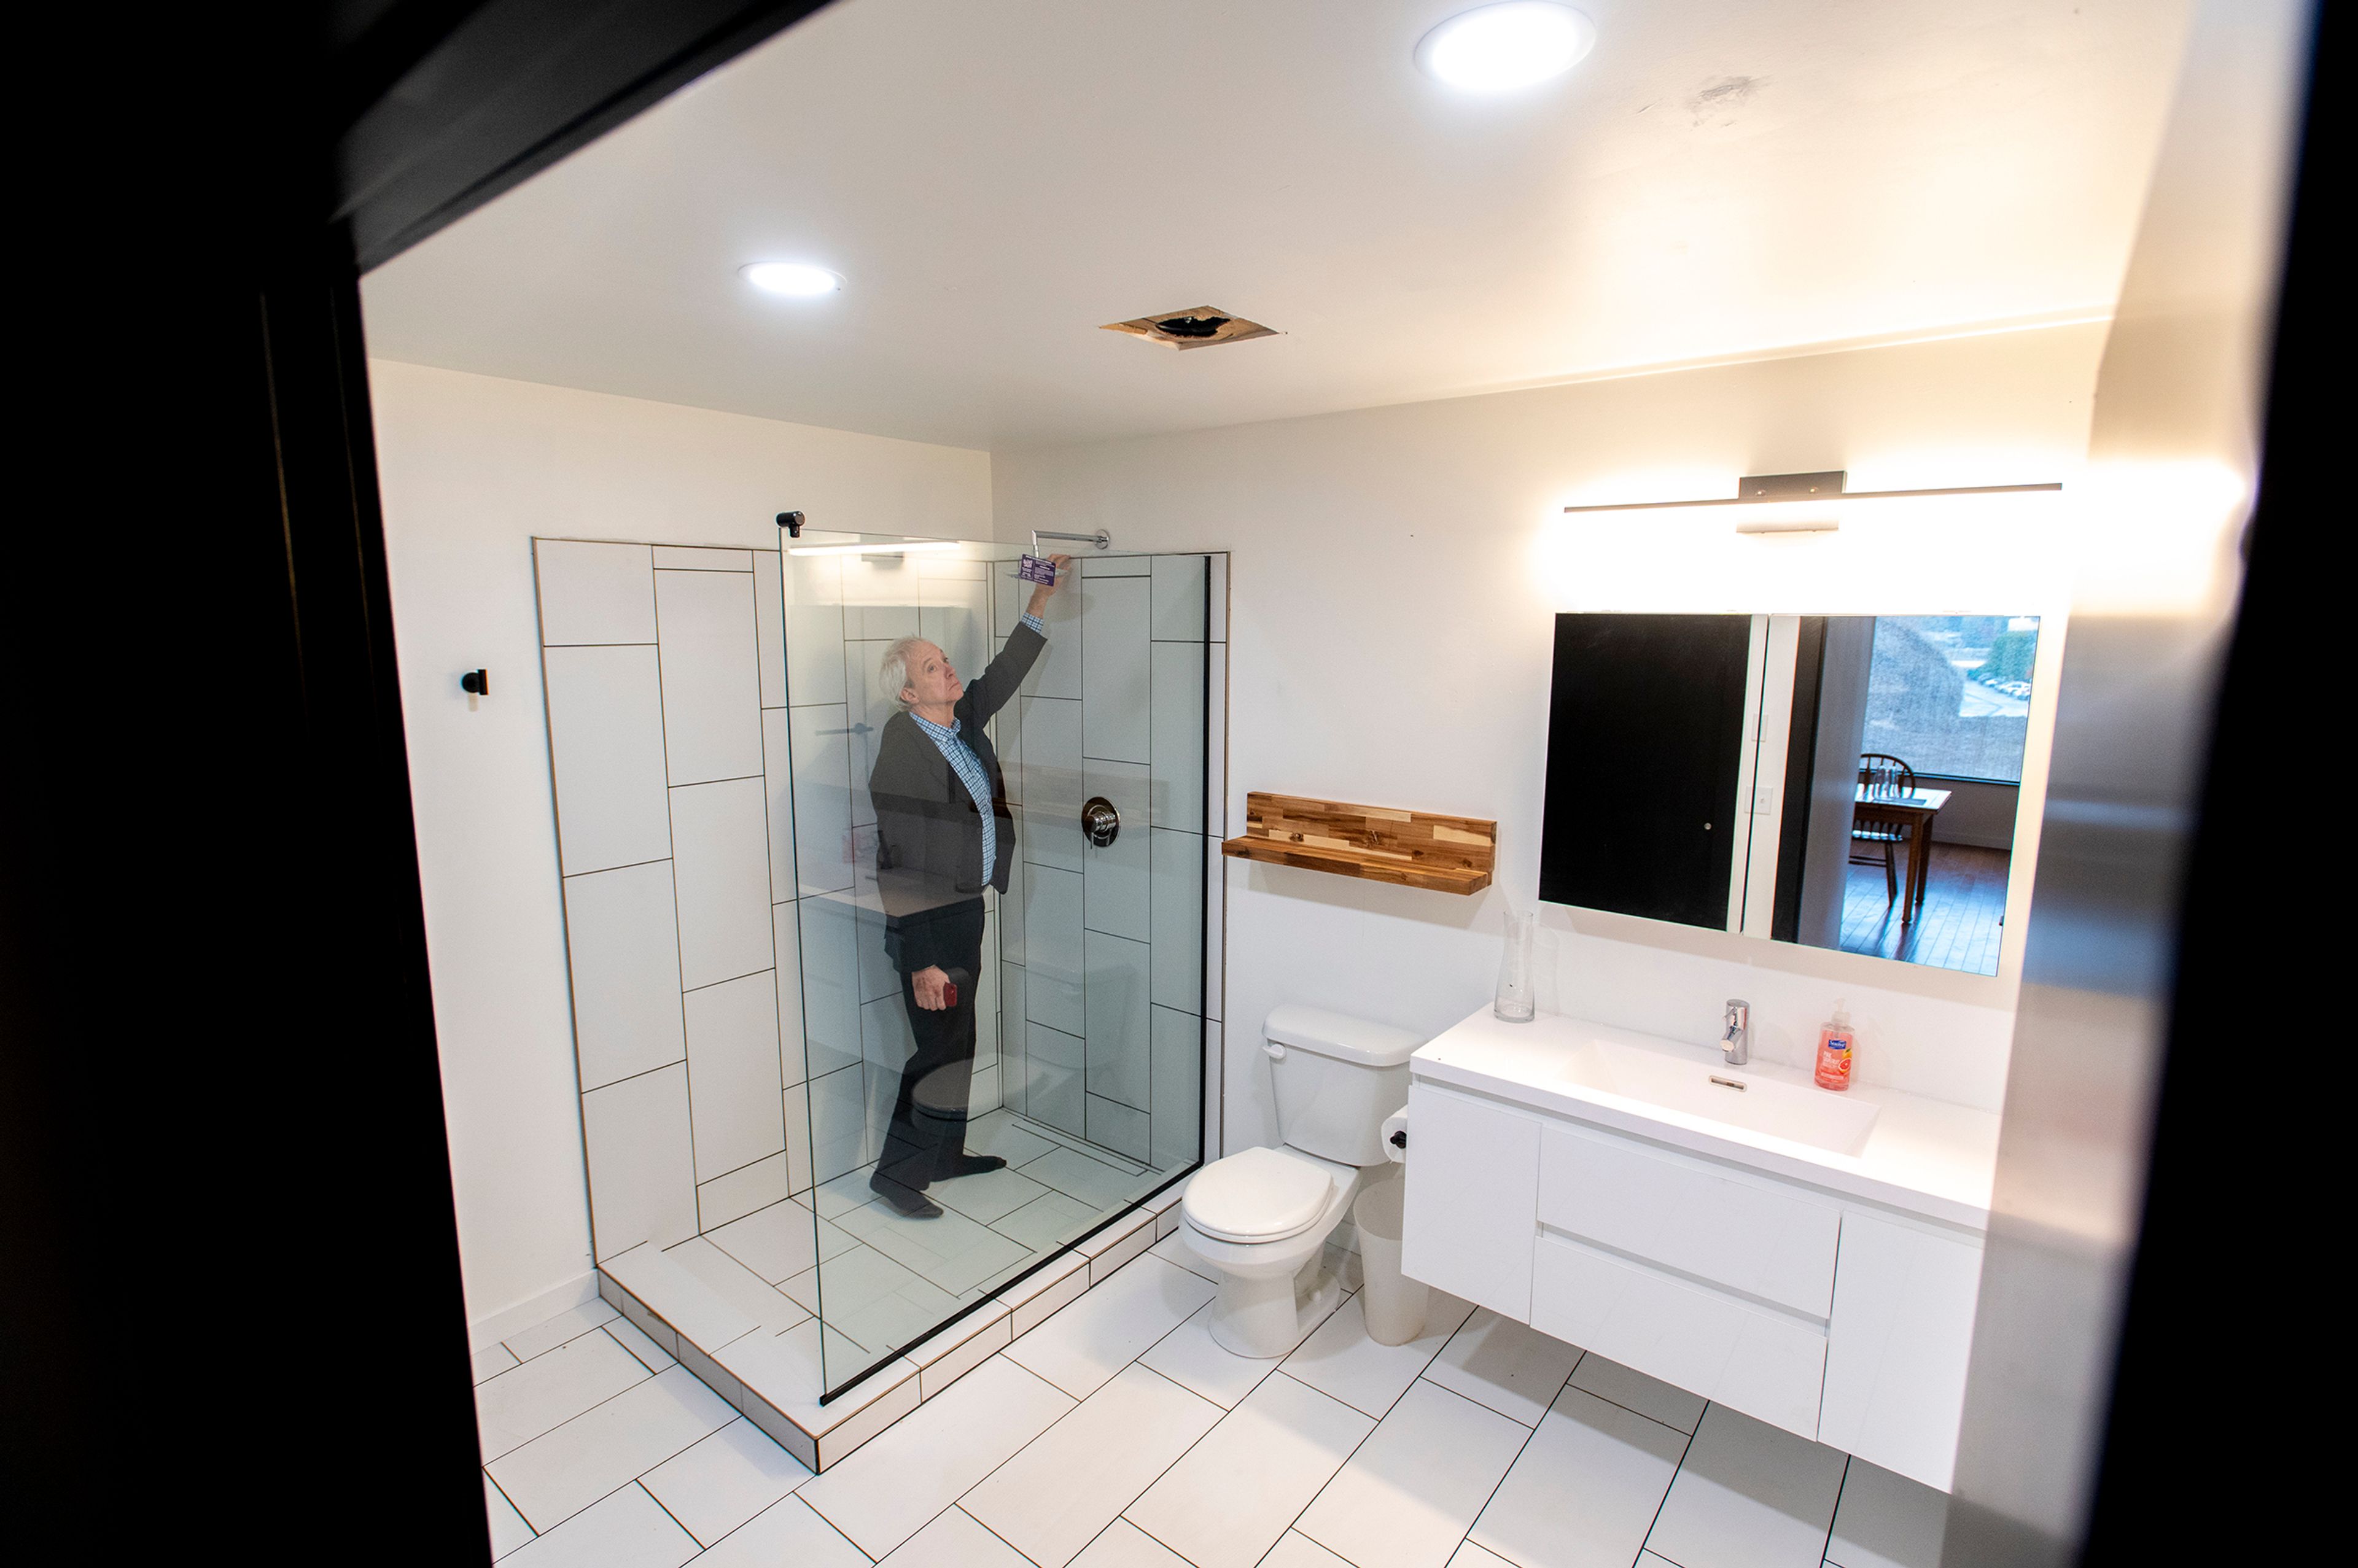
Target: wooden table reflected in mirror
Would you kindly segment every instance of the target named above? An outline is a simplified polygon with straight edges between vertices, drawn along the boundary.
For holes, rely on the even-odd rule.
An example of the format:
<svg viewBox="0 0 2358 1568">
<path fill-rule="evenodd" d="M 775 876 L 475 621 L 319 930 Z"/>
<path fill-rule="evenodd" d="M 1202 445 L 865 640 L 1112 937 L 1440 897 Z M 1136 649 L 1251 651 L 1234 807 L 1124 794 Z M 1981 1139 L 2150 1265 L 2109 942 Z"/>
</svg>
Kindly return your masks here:
<svg viewBox="0 0 2358 1568">
<path fill-rule="evenodd" d="M 1907 874 L 1900 890 L 1903 925 L 1911 921 L 1923 903 L 1929 871 L 1934 818 L 1950 799 L 1951 791 L 1923 788 L 1903 795 L 1870 794 L 1872 786 L 1863 784 L 1857 786 L 1853 826 L 1907 828 Z"/>
<path fill-rule="evenodd" d="M 1905 818 L 1886 797 L 1872 802 L 1885 821 L 1908 827 L 1905 900 L 1887 892 L 1881 865 L 1871 859 L 1851 862 L 1841 919 L 1840 948 L 1846 952 L 1983 975 L 1997 973 L 2012 859 L 2009 849 L 1959 842 L 1942 842 L 1935 857 L 1931 849 L 1936 805 L 1907 806 Z M 1919 789 L 1919 797 L 1949 793 Z M 1869 804 L 1864 797 L 1856 804 L 1863 815 Z"/>
</svg>

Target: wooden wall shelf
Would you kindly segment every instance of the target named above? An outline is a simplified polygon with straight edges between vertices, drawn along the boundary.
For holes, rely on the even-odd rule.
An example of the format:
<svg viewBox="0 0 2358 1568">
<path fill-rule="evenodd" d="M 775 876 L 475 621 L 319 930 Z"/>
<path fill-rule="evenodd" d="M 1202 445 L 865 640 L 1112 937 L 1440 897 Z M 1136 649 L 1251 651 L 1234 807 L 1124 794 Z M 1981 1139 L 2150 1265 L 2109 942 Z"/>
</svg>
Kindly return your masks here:
<svg viewBox="0 0 2358 1568">
<path fill-rule="evenodd" d="M 1255 792 L 1247 795 L 1247 833 L 1223 842 L 1224 856 L 1469 896 L 1490 884 L 1494 867 L 1497 825 L 1494 821 Z"/>
</svg>

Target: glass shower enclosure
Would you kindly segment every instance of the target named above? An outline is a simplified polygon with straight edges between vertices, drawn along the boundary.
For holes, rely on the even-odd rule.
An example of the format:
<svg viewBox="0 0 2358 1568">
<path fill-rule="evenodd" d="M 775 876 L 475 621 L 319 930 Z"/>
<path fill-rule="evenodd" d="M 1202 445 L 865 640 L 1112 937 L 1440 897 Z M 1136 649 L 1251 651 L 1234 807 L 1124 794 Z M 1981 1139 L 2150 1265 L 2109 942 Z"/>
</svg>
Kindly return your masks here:
<svg viewBox="0 0 2358 1568">
<path fill-rule="evenodd" d="M 1167 1190 L 1204 1157 L 1219 1040 L 1217 899 L 1225 722 L 1226 555 L 1086 552 L 1043 609 L 1044 646 L 1019 629 L 1031 595 L 1011 545 L 809 533 L 757 548 L 546 537 L 534 541 L 541 661 L 591 1246 L 601 1293 L 654 1340 L 815 1469 L 861 1440 L 871 1400 L 902 1408 L 925 1396 L 915 1377 L 1012 1312 L 1064 1293 L 1087 1239 Z M 892 849 L 895 814 L 954 817 L 990 796 L 1005 887 L 984 890 L 977 811 L 947 851 L 959 940 L 929 955 L 961 990 L 954 1020 L 912 1005 L 907 854 Z M 1001 786 L 965 784 L 882 687 L 882 655 L 908 637 L 1001 697 L 970 742 L 998 759 Z M 932 757 L 928 780 L 888 784 L 883 831 L 872 781 L 880 761 Z M 904 1175 L 912 1139 L 930 1152 L 918 1193 L 875 1183 L 879 1164 Z M 1011 643 L 1038 652 L 1028 668 L 985 676 Z"/>
<path fill-rule="evenodd" d="M 777 649 L 784 708 L 763 713 L 790 759 L 790 800 L 772 806 L 773 871 L 782 1029 L 798 989 L 802 1128 L 787 1094 L 791 1203 L 809 1210 L 811 1264 L 775 1286 L 816 1318 L 827 1400 L 994 1299 L 1196 1167 L 1206 1150 L 1206 898 L 1219 847 L 1206 828 L 1221 708 L 1211 646 L 1226 557 L 1081 550 L 1040 611 L 1046 645 L 1022 668 L 1031 639 L 1015 637 L 1033 595 L 1013 545 L 809 533 L 782 542 Z M 979 848 L 938 897 L 909 896 L 911 863 L 946 851 L 912 845 L 905 776 L 920 736 L 880 674 L 888 653 L 915 637 L 995 708 L 980 727 L 1004 782 L 991 838 L 1012 831 L 1004 891 L 984 885 Z M 980 816 L 955 769 L 926 764 L 936 822 Z M 929 957 L 957 991 L 921 996 L 905 976 Z"/>
</svg>

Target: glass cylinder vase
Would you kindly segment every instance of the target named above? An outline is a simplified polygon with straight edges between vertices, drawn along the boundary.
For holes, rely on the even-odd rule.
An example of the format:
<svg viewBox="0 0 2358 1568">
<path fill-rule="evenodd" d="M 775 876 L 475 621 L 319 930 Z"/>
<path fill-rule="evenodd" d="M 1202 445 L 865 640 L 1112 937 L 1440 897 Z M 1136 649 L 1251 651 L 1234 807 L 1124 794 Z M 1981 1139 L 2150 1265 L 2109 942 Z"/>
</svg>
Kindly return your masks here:
<svg viewBox="0 0 2358 1568">
<path fill-rule="evenodd" d="M 1505 943 L 1494 1003 L 1494 1015 L 1504 1022 L 1529 1022 L 1535 1017 L 1535 979 L 1533 969 L 1533 941 L 1537 920 L 1536 912 L 1509 912 L 1507 917 Z"/>
</svg>

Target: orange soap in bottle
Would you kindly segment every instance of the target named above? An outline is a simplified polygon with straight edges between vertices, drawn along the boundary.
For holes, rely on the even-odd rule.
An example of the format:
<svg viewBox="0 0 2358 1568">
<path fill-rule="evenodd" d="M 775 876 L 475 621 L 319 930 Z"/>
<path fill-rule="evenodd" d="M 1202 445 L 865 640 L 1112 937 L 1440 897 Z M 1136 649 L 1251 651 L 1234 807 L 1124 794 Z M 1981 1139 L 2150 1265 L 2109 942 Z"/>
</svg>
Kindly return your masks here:
<svg viewBox="0 0 2358 1568">
<path fill-rule="evenodd" d="M 1844 1000 L 1838 998 L 1832 1020 L 1824 1026 L 1817 1050 L 1814 1079 L 1819 1087 L 1832 1090 L 1845 1090 L 1849 1086 L 1853 1068 L 1855 1036 Z"/>
</svg>

